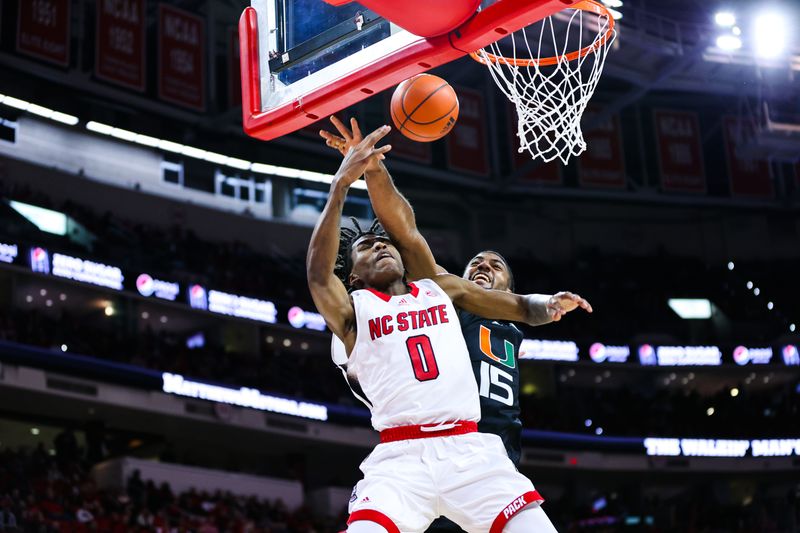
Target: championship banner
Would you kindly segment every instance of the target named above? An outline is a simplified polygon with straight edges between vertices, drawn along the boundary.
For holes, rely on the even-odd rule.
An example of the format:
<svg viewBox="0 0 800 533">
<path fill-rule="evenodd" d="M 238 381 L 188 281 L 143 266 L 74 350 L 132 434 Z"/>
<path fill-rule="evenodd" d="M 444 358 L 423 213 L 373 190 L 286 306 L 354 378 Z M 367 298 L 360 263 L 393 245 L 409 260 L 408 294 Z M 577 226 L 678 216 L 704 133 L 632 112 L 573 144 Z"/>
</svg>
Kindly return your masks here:
<svg viewBox="0 0 800 533">
<path fill-rule="evenodd" d="M 584 139 L 587 144 L 587 150 L 578 157 L 579 184 L 583 187 L 594 187 L 616 189 L 622 189 L 626 188 L 624 156 L 619 116 L 615 114 L 592 126 L 592 130 L 584 130 Z M 592 121 L 598 110 L 589 109 L 584 115 L 584 120 L 588 122 Z"/>
<path fill-rule="evenodd" d="M 96 14 L 95 77 L 140 92 L 145 90 L 145 25 L 145 0 L 129 0 L 125 3 L 114 0 L 98 0 Z"/>
<path fill-rule="evenodd" d="M 238 32 L 238 27 L 230 27 L 229 32 L 228 63 L 229 67 L 228 78 L 228 98 L 229 108 L 240 106 L 242 102 L 240 67 L 240 44 Z"/>
<path fill-rule="evenodd" d="M 391 120 L 391 117 L 386 117 L 386 124 L 392 125 L 392 130 L 381 144 L 391 144 L 392 148 L 389 155 L 391 158 L 398 157 L 415 162 L 423 164 L 432 164 L 432 143 L 426 143 L 413 141 L 401 133 Z M 391 110 L 391 100 L 392 94 L 388 91 L 384 93 L 384 109 Z"/>
<path fill-rule="evenodd" d="M 664 191 L 679 192 L 704 193 L 706 189 L 706 184 L 698 118 L 696 113 L 666 110 L 655 110 L 654 115 L 654 124 L 656 135 L 662 188 Z"/>
<path fill-rule="evenodd" d="M 508 121 L 508 144 L 511 150 L 511 174 L 516 173 L 518 169 L 526 165 L 531 165 L 530 169 L 523 174 L 517 177 L 516 182 L 521 183 L 539 185 L 561 185 L 563 180 L 561 172 L 561 167 L 559 159 L 548 163 L 543 163 L 539 161 L 533 163 L 530 155 L 527 151 L 519 152 L 519 140 L 516 135 L 517 129 L 517 119 L 516 110 L 513 104 L 506 100 L 506 106 Z"/>
<path fill-rule="evenodd" d="M 480 92 L 459 86 L 456 90 L 459 102 L 459 115 L 456 124 L 446 137 L 447 165 L 450 170 L 463 172 L 473 175 L 485 177 L 489 175 L 488 146 L 485 127 L 486 121 L 483 97 Z"/>
<path fill-rule="evenodd" d="M 18 0 L 17 36 L 16 47 L 18 52 L 64 67 L 69 66 L 70 38 L 70 0 Z"/>
<path fill-rule="evenodd" d="M 160 99 L 179 105 L 201 111 L 205 111 L 205 40 L 203 19 L 186 11 L 181 10 L 162 3 L 159 7 L 159 67 L 158 94 Z"/>
<path fill-rule="evenodd" d="M 738 151 L 739 145 L 743 139 L 752 138 L 755 130 L 749 121 L 741 121 L 738 117 L 726 116 L 723 120 L 723 130 L 728 171 L 730 182 L 731 196 L 738 196 L 772 198 L 774 194 L 770 165 L 766 160 L 757 160 L 741 157 Z"/>
</svg>

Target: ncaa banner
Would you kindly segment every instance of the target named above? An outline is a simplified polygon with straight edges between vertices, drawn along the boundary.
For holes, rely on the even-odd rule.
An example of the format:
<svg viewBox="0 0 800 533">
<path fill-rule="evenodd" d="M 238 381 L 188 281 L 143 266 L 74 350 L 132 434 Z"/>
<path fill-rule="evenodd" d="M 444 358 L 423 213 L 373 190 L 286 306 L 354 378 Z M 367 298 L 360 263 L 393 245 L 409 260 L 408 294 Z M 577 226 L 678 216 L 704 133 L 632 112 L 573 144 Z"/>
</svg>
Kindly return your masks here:
<svg viewBox="0 0 800 533">
<path fill-rule="evenodd" d="M 584 138 L 587 145 L 586 151 L 578 157 L 579 182 L 582 187 L 592 187 L 614 189 L 622 189 L 626 188 L 624 156 L 619 115 L 615 114 L 592 126 L 591 130 L 584 131 Z M 590 108 L 584 115 L 584 120 L 588 122 L 601 110 Z"/>
<path fill-rule="evenodd" d="M 146 59 L 145 46 L 145 0 L 98 0 L 96 16 L 95 76 L 99 79 L 141 92 L 145 90 L 145 63 Z"/>
<path fill-rule="evenodd" d="M 205 40 L 203 19 L 186 11 L 163 4 L 159 4 L 158 41 L 159 45 L 158 94 L 160 99 L 185 107 L 200 111 L 205 111 Z"/>
<path fill-rule="evenodd" d="M 517 131 L 517 114 L 514 105 L 505 98 L 508 123 L 508 145 L 511 150 L 510 156 L 511 160 L 511 175 L 524 166 L 531 165 L 530 169 L 516 178 L 516 182 L 521 184 L 542 185 L 561 185 L 563 180 L 561 172 L 561 166 L 557 160 L 546 163 L 539 161 L 532 165 L 531 164 L 532 160 L 530 155 L 527 151 L 519 152 L 519 140 L 516 135 Z"/>
<path fill-rule="evenodd" d="M 656 136 L 662 191 L 673 192 L 706 193 L 706 183 L 698 117 L 696 113 L 670 110 L 654 110 L 654 124 Z"/>
<path fill-rule="evenodd" d="M 18 0 L 18 10 L 16 50 L 21 53 L 65 68 L 69 65 L 70 45 L 70 0 Z"/>
<path fill-rule="evenodd" d="M 752 124 L 748 121 L 743 121 L 734 116 L 724 116 L 723 121 L 723 129 L 731 195 L 738 196 L 768 198 L 774 197 L 774 193 L 770 165 L 765 159 L 758 160 L 742 157 L 739 152 L 740 146 L 745 139 L 753 138 L 755 132 Z"/>
<path fill-rule="evenodd" d="M 459 115 L 456 124 L 446 137 L 447 165 L 450 170 L 464 172 L 476 176 L 485 177 L 489 175 L 488 146 L 485 127 L 486 119 L 483 96 L 480 92 L 462 87 L 457 87 L 456 91 L 459 103 Z"/>
</svg>

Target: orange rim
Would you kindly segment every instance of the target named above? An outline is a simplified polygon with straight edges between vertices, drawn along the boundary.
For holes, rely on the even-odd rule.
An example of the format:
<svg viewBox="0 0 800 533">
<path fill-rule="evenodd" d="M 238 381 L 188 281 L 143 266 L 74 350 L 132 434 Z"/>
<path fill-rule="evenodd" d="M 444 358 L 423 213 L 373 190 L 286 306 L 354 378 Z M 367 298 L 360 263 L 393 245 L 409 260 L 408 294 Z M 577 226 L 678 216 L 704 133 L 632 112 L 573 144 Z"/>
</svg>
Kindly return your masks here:
<svg viewBox="0 0 800 533">
<path fill-rule="evenodd" d="M 606 16 L 608 20 L 608 27 L 605 33 L 591 44 L 583 48 L 564 55 L 535 59 L 528 59 L 508 58 L 504 56 L 489 53 L 482 49 L 483 56 L 479 55 L 477 51 L 469 53 L 471 57 L 480 63 L 485 65 L 488 61 L 522 67 L 555 65 L 564 60 L 571 61 L 595 51 L 606 44 L 614 32 L 615 26 L 615 21 L 606 7 L 592 0 L 580 0 L 568 8 L 594 13 L 600 17 Z"/>
</svg>

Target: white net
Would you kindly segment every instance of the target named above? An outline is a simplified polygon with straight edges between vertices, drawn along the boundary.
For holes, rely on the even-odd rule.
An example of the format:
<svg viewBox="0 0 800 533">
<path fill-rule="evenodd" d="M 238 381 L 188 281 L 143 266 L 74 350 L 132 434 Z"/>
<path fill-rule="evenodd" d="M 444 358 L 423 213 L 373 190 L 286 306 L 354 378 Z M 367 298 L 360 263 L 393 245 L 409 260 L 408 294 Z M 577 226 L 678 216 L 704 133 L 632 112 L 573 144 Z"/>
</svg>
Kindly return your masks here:
<svg viewBox="0 0 800 533">
<path fill-rule="evenodd" d="M 571 156 L 577 156 L 587 149 L 579 123 L 599 80 L 608 50 L 616 35 L 611 18 L 604 8 L 601 12 L 569 8 L 561 12 L 546 18 L 476 52 L 472 57 L 488 66 L 493 79 L 501 90 L 517 108 L 517 133 L 520 153 L 526 151 L 533 157 L 548 162 L 559 158 L 565 165 Z"/>
</svg>

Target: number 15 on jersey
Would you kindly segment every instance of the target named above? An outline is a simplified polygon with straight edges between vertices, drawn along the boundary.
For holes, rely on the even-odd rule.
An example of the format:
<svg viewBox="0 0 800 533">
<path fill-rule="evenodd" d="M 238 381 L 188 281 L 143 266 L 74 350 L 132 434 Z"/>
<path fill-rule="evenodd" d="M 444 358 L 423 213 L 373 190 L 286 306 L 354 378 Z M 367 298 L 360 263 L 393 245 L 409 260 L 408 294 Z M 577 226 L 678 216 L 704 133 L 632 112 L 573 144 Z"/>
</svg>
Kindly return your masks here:
<svg viewBox="0 0 800 533">
<path fill-rule="evenodd" d="M 495 366 L 491 365 L 487 361 L 482 361 L 480 368 L 480 384 L 479 391 L 481 396 L 487 398 L 494 400 L 509 406 L 514 406 L 513 390 L 511 384 L 513 381 L 513 376 L 509 373 Z"/>
</svg>

